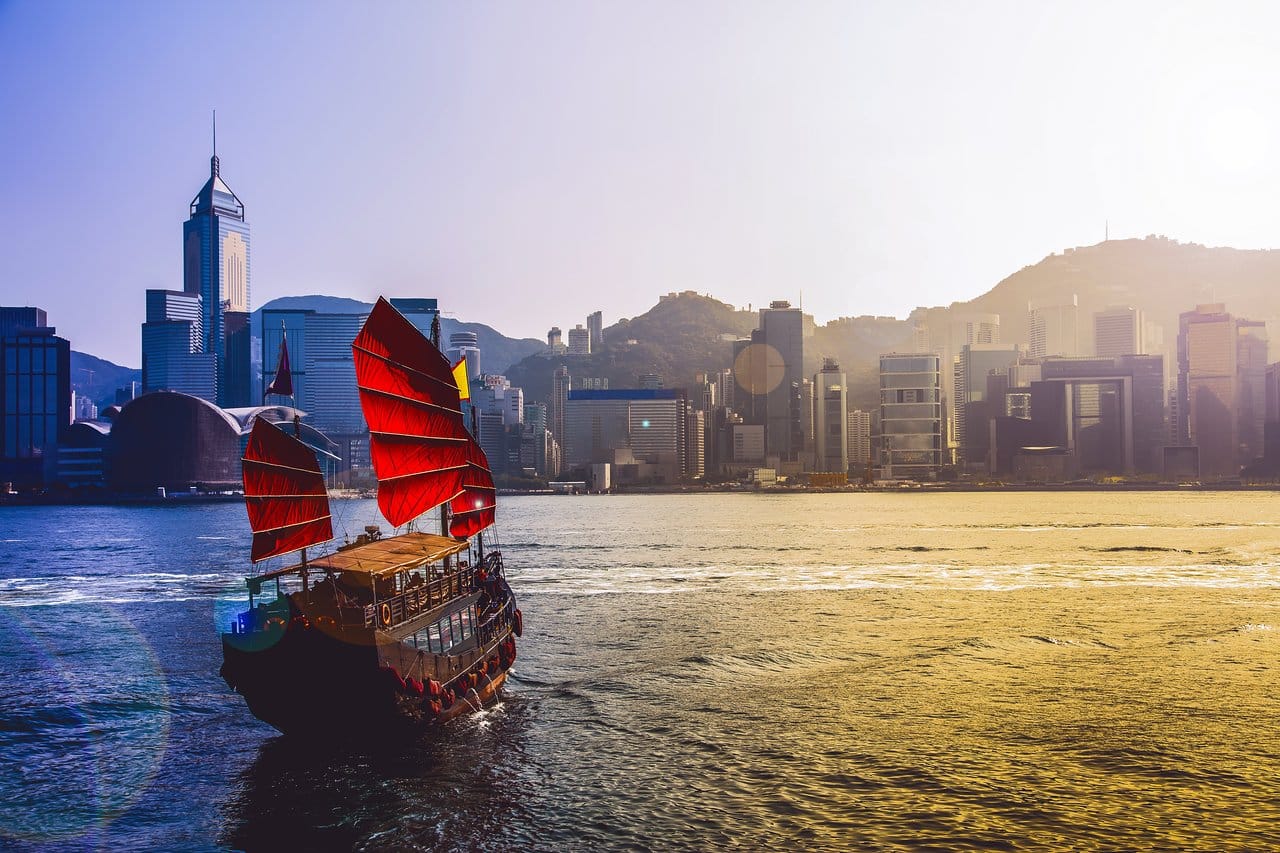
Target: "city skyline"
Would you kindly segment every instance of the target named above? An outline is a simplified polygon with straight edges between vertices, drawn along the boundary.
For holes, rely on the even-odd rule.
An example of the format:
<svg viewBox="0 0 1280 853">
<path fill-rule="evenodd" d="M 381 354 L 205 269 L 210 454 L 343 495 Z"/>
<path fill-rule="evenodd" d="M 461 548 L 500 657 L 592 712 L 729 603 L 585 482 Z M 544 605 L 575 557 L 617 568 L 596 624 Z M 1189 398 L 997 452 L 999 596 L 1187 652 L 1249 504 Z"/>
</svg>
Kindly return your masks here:
<svg viewBox="0 0 1280 853">
<path fill-rule="evenodd" d="M 569 5 L 502 10 L 387 7 L 353 21 L 337 7 L 308 7 L 308 15 L 241 7 L 225 63 L 190 63 L 190 44 L 223 27 L 227 12 L 10 5 L 0 10 L 5 128 L 0 129 L 0 173 L 12 201 L 0 217 L 12 240 L 3 301 L 41 305 L 80 349 L 132 367 L 139 365 L 137 328 L 145 289 L 182 289 L 173 239 L 211 153 L 210 110 L 220 112 L 219 154 L 254 223 L 254 305 L 285 295 L 321 292 L 369 300 L 379 291 L 440 295 L 447 313 L 484 321 L 512 336 L 539 338 L 585 303 L 614 317 L 640 313 L 656 293 L 694 288 L 742 306 L 786 297 L 818 318 L 906 312 L 980 295 L 1013 270 L 1068 246 L 1149 233 L 1246 248 L 1272 245 L 1268 216 L 1275 129 L 1260 111 L 1280 84 L 1267 44 L 1266 7 L 1238 5 L 1208 17 L 1189 5 L 1148 4 L 1052 10 L 988 3 L 975 12 L 911 6 L 804 6 L 785 15 L 764 6 L 627 9 Z M 110 228 L 84 197 L 111 196 Z"/>
</svg>

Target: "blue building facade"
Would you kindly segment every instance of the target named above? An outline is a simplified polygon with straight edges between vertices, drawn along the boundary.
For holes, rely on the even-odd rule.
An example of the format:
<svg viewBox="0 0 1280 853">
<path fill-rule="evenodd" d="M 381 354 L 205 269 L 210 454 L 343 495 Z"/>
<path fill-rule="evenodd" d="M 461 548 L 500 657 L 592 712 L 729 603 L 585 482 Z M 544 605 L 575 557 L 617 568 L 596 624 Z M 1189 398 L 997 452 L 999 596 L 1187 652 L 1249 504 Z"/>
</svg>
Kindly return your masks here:
<svg viewBox="0 0 1280 853">
<path fill-rule="evenodd" d="M 142 383 L 144 393 L 162 390 L 176 391 L 215 403 L 217 389 L 215 356 L 204 351 L 205 339 L 203 332 L 204 314 L 200 294 L 153 289 L 146 292 L 146 320 L 142 326 Z"/>
<path fill-rule="evenodd" d="M 20 322 L 6 323 L 9 333 L 0 338 L 0 482 L 11 483 L 18 488 L 41 487 L 53 477 L 59 441 L 71 422 L 70 344 L 66 339 L 56 336 L 54 328 L 46 326 L 29 327 Z M 44 322 L 44 311 L 39 311 L 38 321 Z"/>
<path fill-rule="evenodd" d="M 266 394 L 263 403 L 271 405 L 292 405 L 306 412 L 307 422 L 327 435 L 337 444 L 342 470 L 368 468 L 368 433 L 357 390 L 352 344 L 368 313 L 327 313 L 306 309 L 269 309 L 263 311 L 261 349 L 262 387 L 267 387 L 274 378 L 282 334 L 287 335 L 294 394 L 291 398 Z"/>
<path fill-rule="evenodd" d="M 247 315 L 250 309 L 250 231 L 243 204 L 220 177 L 220 162 L 215 152 L 211 160 L 210 178 L 190 204 L 190 217 L 183 225 L 184 265 L 184 292 L 201 296 L 203 316 L 202 331 L 204 340 L 202 352 L 212 354 L 215 367 L 216 404 L 226 407 L 249 405 L 248 356 L 248 334 L 240 334 L 238 315 Z M 232 328 L 228 328 L 227 315 L 232 315 Z"/>
</svg>

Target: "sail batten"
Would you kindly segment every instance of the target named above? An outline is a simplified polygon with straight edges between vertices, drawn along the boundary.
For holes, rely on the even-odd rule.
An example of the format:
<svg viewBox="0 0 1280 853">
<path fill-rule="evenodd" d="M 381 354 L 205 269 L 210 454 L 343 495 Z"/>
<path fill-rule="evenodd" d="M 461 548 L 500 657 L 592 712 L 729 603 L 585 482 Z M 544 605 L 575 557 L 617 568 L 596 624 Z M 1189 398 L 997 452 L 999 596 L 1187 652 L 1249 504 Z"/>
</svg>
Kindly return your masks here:
<svg viewBox="0 0 1280 853">
<path fill-rule="evenodd" d="M 352 345 L 360 401 L 370 432 L 370 459 L 379 482 L 378 507 L 391 524 L 399 526 L 451 500 L 462 491 L 469 452 L 467 443 L 470 439 L 462 419 L 460 398 L 449 361 L 427 340 L 419 330 L 384 299 L 380 297 Z"/>
<path fill-rule="evenodd" d="M 242 464 L 246 508 L 253 533 L 251 559 L 255 562 L 328 541 L 333 537 L 327 490 L 314 451 L 260 416 L 255 420 Z"/>
<path fill-rule="evenodd" d="M 496 491 L 486 455 L 472 438 L 468 446 L 468 460 L 463 476 L 463 490 L 449 501 L 452 517 L 450 521 L 450 534 L 460 537 L 468 537 L 477 533 L 494 523 L 496 512 Z"/>
<path fill-rule="evenodd" d="M 457 384 L 451 377 L 447 380 L 414 367 L 358 344 L 353 344 L 353 352 L 360 353 L 377 360 L 388 366 L 396 368 L 410 374 L 421 377 L 440 386 L 443 391 L 447 392 L 450 388 L 457 389 Z"/>
</svg>

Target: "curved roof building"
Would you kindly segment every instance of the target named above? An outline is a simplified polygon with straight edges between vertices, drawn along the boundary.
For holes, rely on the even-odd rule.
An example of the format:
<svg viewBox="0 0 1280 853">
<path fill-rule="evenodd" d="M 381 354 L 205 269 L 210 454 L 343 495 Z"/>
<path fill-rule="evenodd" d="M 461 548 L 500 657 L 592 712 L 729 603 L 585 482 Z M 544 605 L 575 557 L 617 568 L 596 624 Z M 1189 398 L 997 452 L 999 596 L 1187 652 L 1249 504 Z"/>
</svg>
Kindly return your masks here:
<svg viewBox="0 0 1280 853">
<path fill-rule="evenodd" d="M 153 492 L 158 486 L 179 492 L 194 487 L 204 491 L 237 490 L 241 488 L 241 456 L 254 420 L 262 416 L 274 423 L 290 422 L 304 413 L 285 406 L 265 406 L 228 410 L 196 397 L 167 390 L 143 395 L 126 404 L 111 424 L 108 448 L 108 488 L 118 492 Z M 300 425 L 301 439 L 323 456 L 332 456 L 332 442 L 312 427 Z"/>
</svg>

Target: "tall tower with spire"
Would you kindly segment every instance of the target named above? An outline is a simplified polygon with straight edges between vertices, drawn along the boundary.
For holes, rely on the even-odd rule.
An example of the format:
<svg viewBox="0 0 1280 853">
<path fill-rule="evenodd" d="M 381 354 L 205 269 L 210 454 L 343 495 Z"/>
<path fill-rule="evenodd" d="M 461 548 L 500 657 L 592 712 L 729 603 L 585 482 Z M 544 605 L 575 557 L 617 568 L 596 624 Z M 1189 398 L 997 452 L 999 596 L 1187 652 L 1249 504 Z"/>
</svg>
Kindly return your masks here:
<svg viewBox="0 0 1280 853">
<path fill-rule="evenodd" d="M 214 355 L 216 399 L 212 401 L 223 407 L 251 406 L 249 354 L 250 268 L 250 228 L 245 220 L 244 205 L 220 177 L 220 162 L 216 149 L 216 120 L 215 116 L 213 153 L 210 162 L 210 176 L 190 205 L 190 216 L 183 226 L 184 256 L 184 291 L 201 297 L 203 351 Z"/>
</svg>

